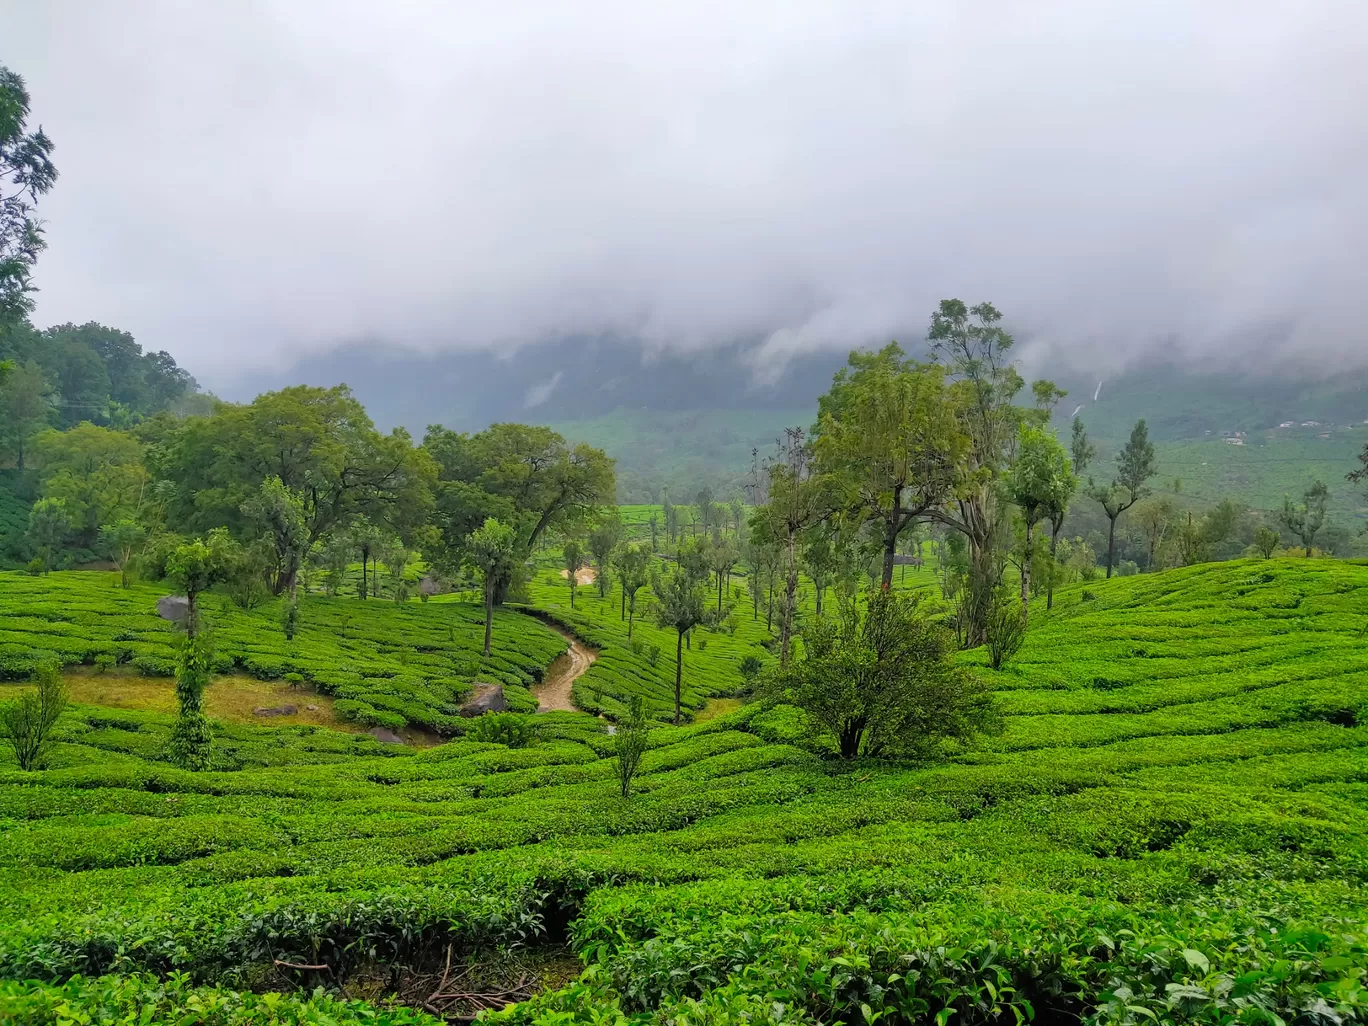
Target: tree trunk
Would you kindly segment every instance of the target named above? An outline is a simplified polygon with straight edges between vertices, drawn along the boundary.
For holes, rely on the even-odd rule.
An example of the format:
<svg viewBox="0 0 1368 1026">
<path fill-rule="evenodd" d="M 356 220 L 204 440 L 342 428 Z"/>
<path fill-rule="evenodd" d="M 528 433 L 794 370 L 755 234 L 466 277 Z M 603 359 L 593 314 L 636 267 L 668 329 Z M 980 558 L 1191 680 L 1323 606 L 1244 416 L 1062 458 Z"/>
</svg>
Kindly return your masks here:
<svg viewBox="0 0 1368 1026">
<path fill-rule="evenodd" d="M 759 592 L 758 583 L 758 573 L 752 570 L 747 579 L 753 602 L 753 621 L 758 620 L 758 596 Z"/>
<path fill-rule="evenodd" d="M 625 583 L 622 588 L 620 619 L 625 621 L 626 617 L 626 607 L 627 605 Z"/>
<path fill-rule="evenodd" d="M 795 553 L 795 532 L 790 530 L 788 534 L 788 565 L 785 594 L 785 604 L 781 628 L 781 639 L 780 662 L 781 668 L 787 665 L 790 648 L 792 630 L 793 610 L 796 602 L 797 578 L 797 569 Z"/>
<path fill-rule="evenodd" d="M 1053 608 L 1053 587 L 1057 570 L 1056 557 L 1058 536 L 1063 522 L 1062 517 L 1057 521 L 1052 521 L 1052 530 L 1050 548 L 1050 576 L 1047 586 L 1047 611 Z"/>
<path fill-rule="evenodd" d="M 840 734 L 839 739 L 840 754 L 843 759 L 852 759 L 858 756 L 864 728 L 862 721 L 856 721 L 846 725 Z"/>
<path fill-rule="evenodd" d="M 1021 584 L 1022 618 L 1024 625 L 1027 621 L 1029 612 L 1029 591 L 1031 575 L 1031 566 L 1033 521 L 1027 520 L 1025 524 L 1025 551 L 1022 565 Z"/>
<path fill-rule="evenodd" d="M 1109 517 L 1109 527 L 1108 550 L 1106 579 L 1110 579 L 1112 573 L 1114 557 L 1114 536 L 1116 517 Z"/>
<path fill-rule="evenodd" d="M 634 594 L 631 601 L 628 606 L 628 636 L 629 642 L 632 637 L 634 618 L 635 596 Z"/>
<path fill-rule="evenodd" d="M 361 586 L 360 597 L 364 600 L 368 598 L 368 589 L 367 566 L 368 558 L 367 554 L 363 551 L 363 577 Z"/>
<path fill-rule="evenodd" d="M 894 561 L 901 522 L 900 500 L 901 486 L 894 486 L 892 510 L 886 523 L 885 532 L 881 589 L 886 592 L 891 590 Z"/>
<path fill-rule="evenodd" d="M 490 656 L 491 650 L 492 620 L 494 590 L 493 581 L 488 579 L 485 583 L 485 626 L 483 655 L 486 657 Z"/>
<path fill-rule="evenodd" d="M 684 632 L 679 630 L 677 640 L 676 663 L 675 692 L 674 691 L 675 705 L 674 724 L 679 726 L 681 717 L 682 668 L 682 660 Z"/>
<path fill-rule="evenodd" d="M 767 631 L 772 633 L 773 629 L 773 605 L 774 575 L 771 575 L 768 584 L 767 611 Z"/>
<path fill-rule="evenodd" d="M 824 586 L 815 582 L 814 583 L 816 598 L 816 615 L 821 618 L 823 610 L 823 598 Z"/>
</svg>

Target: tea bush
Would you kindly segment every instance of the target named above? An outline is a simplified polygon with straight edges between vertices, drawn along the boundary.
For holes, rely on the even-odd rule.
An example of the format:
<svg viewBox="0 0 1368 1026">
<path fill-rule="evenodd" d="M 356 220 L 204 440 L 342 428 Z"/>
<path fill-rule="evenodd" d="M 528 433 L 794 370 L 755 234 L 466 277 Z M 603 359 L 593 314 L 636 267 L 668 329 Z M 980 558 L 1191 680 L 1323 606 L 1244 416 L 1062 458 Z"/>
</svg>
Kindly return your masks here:
<svg viewBox="0 0 1368 1026">
<path fill-rule="evenodd" d="M 693 726 L 652 728 L 627 800 L 604 722 L 579 713 L 540 716 L 535 741 L 519 749 L 465 737 L 425 751 L 311 728 L 234 727 L 214 742 L 235 767 L 188 774 L 151 758 L 168 717 L 79 707 L 62 718 L 49 770 L 0 771 L 0 979 L 0 1010 L 0 1019 L 38 1023 L 64 1004 L 72 1021 L 115 1021 L 147 1006 L 151 1022 L 184 1021 L 200 1001 L 223 1021 L 298 1021 L 425 1022 L 419 1014 L 390 1007 L 382 987 L 366 1007 L 309 992 L 383 967 L 488 959 L 495 950 L 567 942 L 583 962 L 583 975 L 493 1017 L 511 1023 L 855 1022 L 1316 1024 L 1368 1021 L 1368 728 L 1360 713 L 1368 699 L 1368 568 L 1331 561 L 1217 564 L 1088 583 L 1094 600 L 1062 588 L 1051 613 L 1039 611 L 1014 662 L 994 672 L 980 650 L 961 657 L 996 690 L 1005 732 L 922 763 L 838 762 L 799 745 L 794 710 L 748 706 Z M 662 679 L 631 649 L 608 601 L 596 610 L 586 587 L 580 629 L 603 650 L 583 694 L 607 706 Z M 744 616 L 735 638 L 717 635 L 693 661 L 692 708 L 732 687 L 748 644 Z M 252 994 L 275 959 L 329 970 L 281 970 L 300 990 L 286 997 Z"/>
</svg>

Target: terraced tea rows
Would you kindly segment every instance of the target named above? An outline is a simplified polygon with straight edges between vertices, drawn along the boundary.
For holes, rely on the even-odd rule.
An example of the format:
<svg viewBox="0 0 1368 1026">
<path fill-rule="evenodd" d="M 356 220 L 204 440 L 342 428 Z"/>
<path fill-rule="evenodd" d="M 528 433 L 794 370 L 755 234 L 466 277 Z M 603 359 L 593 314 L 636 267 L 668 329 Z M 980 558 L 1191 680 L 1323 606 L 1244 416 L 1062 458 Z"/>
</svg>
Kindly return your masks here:
<svg viewBox="0 0 1368 1026">
<path fill-rule="evenodd" d="M 388 990 L 439 969 L 449 945 L 458 961 L 503 944 L 534 953 L 569 944 L 586 966 L 583 977 L 502 1014 L 513 1022 L 920 1022 L 1085 1019 L 1103 1023 L 1361 1021 L 1367 1014 L 1368 933 L 1362 896 L 1368 877 L 1368 678 L 1362 658 L 1368 567 L 1326 561 L 1221 564 L 1065 590 L 1053 615 L 1038 616 L 1018 661 L 991 678 L 1007 717 L 1003 734 L 932 765 L 834 764 L 804 747 L 793 710 L 749 707 L 692 727 L 655 729 L 635 796 L 619 798 L 604 724 L 580 713 L 540 716 L 537 743 L 519 750 L 459 740 L 422 753 L 320 730 L 236 728 L 242 771 L 188 774 L 155 760 L 169 721 L 149 713 L 120 724 L 87 707 L 68 717 L 55 768 L 38 774 L 0 773 L 0 919 L 0 977 L 49 981 L 0 988 L 0 998 L 33 1023 L 65 1001 L 108 1010 L 134 1010 L 158 984 L 135 978 L 60 986 L 72 974 L 186 972 L 161 1006 L 247 1007 L 257 1000 L 216 990 L 336 983 L 383 1003 Z M 377 1021 L 368 1009 L 328 1008 L 333 1021 Z M 734 660 L 735 637 L 695 655 Z"/>
</svg>

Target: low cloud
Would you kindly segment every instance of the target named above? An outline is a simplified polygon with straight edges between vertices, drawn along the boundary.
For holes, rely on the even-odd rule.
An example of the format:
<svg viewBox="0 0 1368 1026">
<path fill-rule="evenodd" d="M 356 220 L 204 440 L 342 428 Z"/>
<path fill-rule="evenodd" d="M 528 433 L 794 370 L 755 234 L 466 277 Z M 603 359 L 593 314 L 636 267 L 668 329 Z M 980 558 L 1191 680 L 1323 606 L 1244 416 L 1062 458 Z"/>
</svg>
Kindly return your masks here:
<svg viewBox="0 0 1368 1026">
<path fill-rule="evenodd" d="M 549 380 L 531 387 L 527 391 L 524 403 L 524 408 L 531 409 L 544 405 L 551 397 L 562 378 L 564 372 L 556 371 Z"/>
<path fill-rule="evenodd" d="M 37 271 L 40 322 L 95 319 L 129 329 L 149 348 L 166 348 L 207 382 L 357 339 L 422 349 L 511 347 L 552 336 L 613 336 L 661 349 L 752 343 L 761 380 L 794 353 L 920 337 L 939 298 L 990 299 L 1007 314 L 1029 360 L 1048 353 L 1107 368 L 1154 347 L 1240 362 L 1362 359 L 1361 326 L 1367 320 L 1368 130 L 1358 108 L 1368 91 L 1368 6 L 1359 2 L 996 0 L 927 7 L 897 2 L 649 5 L 601 2 L 499 6 L 285 2 L 214 5 L 101 0 L 79 7 L 0 0 L 7 64 L 26 77 L 63 177 L 42 206 L 51 244 Z"/>
</svg>

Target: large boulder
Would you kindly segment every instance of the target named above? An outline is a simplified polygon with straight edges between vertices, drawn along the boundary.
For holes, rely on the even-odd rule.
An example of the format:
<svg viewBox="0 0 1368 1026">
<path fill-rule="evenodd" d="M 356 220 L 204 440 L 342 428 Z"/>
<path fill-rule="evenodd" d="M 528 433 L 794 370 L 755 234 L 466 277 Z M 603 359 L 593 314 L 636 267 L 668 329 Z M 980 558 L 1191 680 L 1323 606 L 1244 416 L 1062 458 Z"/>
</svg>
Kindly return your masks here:
<svg viewBox="0 0 1368 1026">
<path fill-rule="evenodd" d="M 189 601 L 186 596 L 168 595 L 158 599 L 156 605 L 158 615 L 162 618 L 182 625 L 186 623 L 189 613 Z"/>
<path fill-rule="evenodd" d="M 274 717 L 292 715 L 297 714 L 297 706 L 290 704 L 277 707 L 257 707 L 253 709 L 253 715 L 260 717 Z"/>
<path fill-rule="evenodd" d="M 429 575 L 425 575 L 420 581 L 418 587 L 420 594 L 428 596 L 436 595 L 440 593 L 440 584 L 436 579 Z"/>
<path fill-rule="evenodd" d="M 508 711 L 510 707 L 503 691 L 502 685 L 495 684 L 491 685 L 477 685 L 472 697 L 463 704 L 459 713 L 464 717 L 476 717 L 486 713 Z"/>
<path fill-rule="evenodd" d="M 389 728 L 381 726 L 373 726 L 368 731 L 369 735 L 381 743 L 394 744 L 402 744 L 403 740 L 401 736 Z"/>
</svg>

